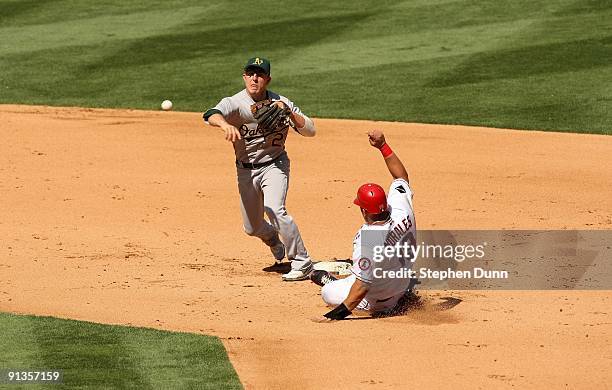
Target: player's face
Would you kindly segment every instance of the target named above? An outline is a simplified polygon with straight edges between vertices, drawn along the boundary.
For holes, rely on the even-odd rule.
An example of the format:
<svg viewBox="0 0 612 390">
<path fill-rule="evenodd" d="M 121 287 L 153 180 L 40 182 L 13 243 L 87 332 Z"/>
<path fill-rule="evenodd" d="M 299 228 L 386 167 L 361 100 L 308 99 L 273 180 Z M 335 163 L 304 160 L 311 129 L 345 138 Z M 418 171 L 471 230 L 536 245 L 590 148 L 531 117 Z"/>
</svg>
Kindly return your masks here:
<svg viewBox="0 0 612 390">
<path fill-rule="evenodd" d="M 247 69 L 243 74 L 243 78 L 246 88 L 250 95 L 255 96 L 265 92 L 268 84 L 271 79 L 271 77 L 267 75 L 262 71 Z"/>
</svg>

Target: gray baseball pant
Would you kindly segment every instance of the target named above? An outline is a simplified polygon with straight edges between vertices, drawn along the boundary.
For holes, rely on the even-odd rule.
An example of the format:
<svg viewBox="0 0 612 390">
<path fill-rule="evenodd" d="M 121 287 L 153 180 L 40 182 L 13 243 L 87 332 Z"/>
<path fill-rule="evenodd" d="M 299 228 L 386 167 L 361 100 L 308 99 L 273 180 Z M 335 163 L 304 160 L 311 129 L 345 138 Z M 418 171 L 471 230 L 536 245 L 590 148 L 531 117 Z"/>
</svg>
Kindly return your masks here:
<svg viewBox="0 0 612 390">
<path fill-rule="evenodd" d="M 311 267 L 311 261 L 303 242 L 298 228 L 292 217 L 288 214 L 285 205 L 289 182 L 290 164 L 288 157 L 284 156 L 268 166 L 256 169 L 237 168 L 238 187 L 241 200 L 241 212 L 245 231 L 248 235 L 258 237 L 264 242 L 270 239 L 278 232 L 281 240 L 286 247 L 286 254 L 291 263 L 291 268 L 297 271 Z M 264 219 L 264 212 L 268 216 L 269 222 Z"/>
</svg>

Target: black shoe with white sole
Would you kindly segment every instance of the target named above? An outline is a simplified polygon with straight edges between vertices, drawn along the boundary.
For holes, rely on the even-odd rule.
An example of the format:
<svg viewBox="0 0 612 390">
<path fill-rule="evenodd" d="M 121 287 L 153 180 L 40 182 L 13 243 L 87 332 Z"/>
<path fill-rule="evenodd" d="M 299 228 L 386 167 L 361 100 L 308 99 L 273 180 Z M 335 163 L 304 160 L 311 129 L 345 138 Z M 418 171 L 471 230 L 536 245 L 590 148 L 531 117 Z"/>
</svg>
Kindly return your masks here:
<svg viewBox="0 0 612 390">
<path fill-rule="evenodd" d="M 314 283 L 320 286 L 323 286 L 338 279 L 333 276 L 329 272 L 321 270 L 316 270 L 311 273 L 310 278 Z"/>
</svg>

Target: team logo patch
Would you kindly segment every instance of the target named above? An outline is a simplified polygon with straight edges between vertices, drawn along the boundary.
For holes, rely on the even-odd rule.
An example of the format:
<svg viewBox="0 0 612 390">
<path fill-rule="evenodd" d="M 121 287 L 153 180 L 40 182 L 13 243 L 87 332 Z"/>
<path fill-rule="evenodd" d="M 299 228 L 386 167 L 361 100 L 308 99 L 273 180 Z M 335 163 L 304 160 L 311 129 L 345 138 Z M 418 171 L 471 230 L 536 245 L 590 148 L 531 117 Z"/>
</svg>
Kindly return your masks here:
<svg viewBox="0 0 612 390">
<path fill-rule="evenodd" d="M 367 258 L 362 258 L 358 261 L 358 265 L 361 270 L 364 271 L 370 268 L 371 264 L 370 260 Z"/>
</svg>

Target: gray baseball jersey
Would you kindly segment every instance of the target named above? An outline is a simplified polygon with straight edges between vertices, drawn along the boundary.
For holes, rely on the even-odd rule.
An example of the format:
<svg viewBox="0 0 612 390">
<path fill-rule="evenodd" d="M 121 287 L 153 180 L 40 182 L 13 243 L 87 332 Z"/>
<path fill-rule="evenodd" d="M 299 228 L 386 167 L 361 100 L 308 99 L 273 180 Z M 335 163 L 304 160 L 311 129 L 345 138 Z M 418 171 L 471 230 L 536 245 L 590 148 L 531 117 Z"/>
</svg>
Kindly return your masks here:
<svg viewBox="0 0 612 390">
<path fill-rule="evenodd" d="M 230 97 L 225 97 L 214 107 L 204 114 L 204 120 L 216 113 L 222 114 L 227 122 L 239 129 L 242 139 L 233 143 L 237 161 L 246 163 L 261 163 L 275 159 L 284 153 L 286 140 L 289 127 L 279 132 L 274 132 L 264 136 L 265 130 L 260 127 L 251 112 L 251 107 L 255 102 L 245 89 Z M 306 120 L 306 126 L 295 130 L 303 136 L 314 136 L 315 130 L 312 120 L 302 113 L 299 107 L 285 97 L 268 90 L 268 99 L 283 101 L 293 112 L 300 114 Z"/>
<path fill-rule="evenodd" d="M 230 97 L 225 97 L 214 107 L 204 113 L 204 120 L 217 113 L 222 115 L 228 123 L 239 129 L 242 138 L 233 142 L 236 160 L 242 163 L 257 164 L 258 166 L 247 167 L 237 163 L 237 176 L 244 230 L 249 235 L 258 237 L 269 246 L 275 236 L 279 235 L 286 249 L 287 258 L 291 261 L 292 270 L 302 271 L 305 275 L 312 267 L 312 262 L 302 240 L 298 227 L 285 208 L 289 180 L 290 162 L 284 149 L 289 127 L 275 133 L 262 128 L 252 115 L 251 107 L 255 102 L 245 89 Z M 300 135 L 311 137 L 315 135 L 315 129 L 313 121 L 302 113 L 288 98 L 267 90 L 267 99 L 283 101 L 293 112 L 302 116 L 306 120 L 303 128 L 295 129 Z M 269 222 L 264 219 L 264 211 L 268 216 Z"/>
</svg>

